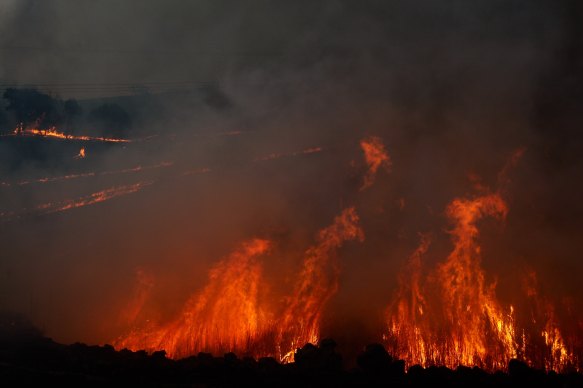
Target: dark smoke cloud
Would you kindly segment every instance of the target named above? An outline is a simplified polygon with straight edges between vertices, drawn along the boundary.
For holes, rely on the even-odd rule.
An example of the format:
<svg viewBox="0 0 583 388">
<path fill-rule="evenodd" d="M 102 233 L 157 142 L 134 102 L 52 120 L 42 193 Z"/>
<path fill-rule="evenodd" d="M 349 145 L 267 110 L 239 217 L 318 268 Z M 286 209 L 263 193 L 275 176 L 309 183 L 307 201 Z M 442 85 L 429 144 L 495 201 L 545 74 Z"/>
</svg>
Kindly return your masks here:
<svg viewBox="0 0 583 388">
<path fill-rule="evenodd" d="M 481 177 L 481 184 L 497 190 L 497 174 L 513 151 L 522 146 L 527 149 L 505 188 L 511 211 L 504 226 L 485 221 L 483 265 L 498 279 L 502 295 L 520 291 L 515 277 L 528 266 L 536 269 L 557 301 L 567 294 L 580 312 L 583 302 L 577 276 L 583 269 L 576 241 L 582 230 L 581 135 L 583 90 L 581 8 L 576 1 L 325 1 L 272 2 L 27 0 L 7 2 L 0 9 L 0 82 L 38 85 L 43 90 L 97 104 L 88 98 L 116 94 L 107 85 L 135 87 L 146 95 L 118 100 L 133 114 L 134 135 L 158 134 L 154 140 L 124 147 L 111 146 L 88 151 L 92 157 L 81 165 L 24 163 L 7 180 L 67 173 L 73 170 L 107 171 L 171 160 L 175 165 L 140 175 L 119 176 L 1 191 L 2 209 L 20 209 L 51 200 L 80 196 L 112 186 L 146 179 L 157 182 L 141 192 L 95 206 L 47 216 L 29 217 L 0 224 L 2 251 L 0 266 L 0 307 L 24 313 L 58 340 L 106 342 L 124 327 L 116 320 L 133 292 L 135 268 L 145 268 L 156 276 L 151 308 L 157 315 L 178 311 L 189 293 L 201 288 L 210 264 L 228 253 L 241 239 L 257 236 L 278 239 L 280 250 L 265 265 L 276 293 L 288 291 L 304 250 L 317 230 L 327 224 L 345 206 L 356 204 L 367 239 L 363 244 L 346 247 L 341 254 L 343 273 L 339 292 L 329 307 L 327 331 L 348 342 L 369 342 L 378 330 L 378 320 L 395 289 L 398 271 L 419 241 L 418 232 L 432 232 L 436 242 L 427 259 L 431 264 L 443 259 L 450 248 L 444 209 L 453 197 L 475 194 L 475 177 Z M 382 137 L 394 163 L 390 174 L 380 172 L 372 189 L 359 193 L 364 167 L 357 141 L 369 135 Z M 252 162 L 271 153 L 293 153 L 315 146 L 323 147 L 322 153 Z M 156 94 L 157 83 L 177 82 L 180 93 Z M 10 144 L 0 143 L 1 154 L 15 153 Z M 208 168 L 209 173 L 188 175 L 183 172 Z M 362 332 L 362 341 L 350 335 Z"/>
</svg>

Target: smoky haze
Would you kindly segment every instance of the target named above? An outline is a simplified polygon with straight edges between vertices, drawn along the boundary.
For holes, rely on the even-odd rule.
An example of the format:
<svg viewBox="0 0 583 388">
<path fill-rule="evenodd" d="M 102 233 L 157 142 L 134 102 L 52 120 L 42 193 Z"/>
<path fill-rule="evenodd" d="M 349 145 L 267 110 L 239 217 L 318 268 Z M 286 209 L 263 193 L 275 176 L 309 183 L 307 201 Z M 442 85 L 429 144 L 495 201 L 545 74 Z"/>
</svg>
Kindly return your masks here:
<svg viewBox="0 0 583 388">
<path fill-rule="evenodd" d="M 539 274 L 541 286 L 555 302 L 581 319 L 580 251 L 577 243 L 583 229 L 581 134 L 583 90 L 581 7 L 577 1 L 303 1 L 295 2 L 153 1 L 7 0 L 0 7 L 0 88 L 30 86 L 64 99 L 75 98 L 88 108 L 113 97 L 130 112 L 134 124 L 127 137 L 149 139 L 121 146 L 88 146 L 88 157 L 79 162 L 46 163 L 19 155 L 10 143 L 0 143 L 0 153 L 23 159 L 15 168 L 2 168 L 5 183 L 82 172 L 105 172 L 170 163 L 167 167 L 19 187 L 0 187 L 1 212 L 10 213 L 119 186 L 147 182 L 142 190 L 91 206 L 48 214 L 30 213 L 0 221 L 0 308 L 25 314 L 45 333 L 61 342 L 106 343 L 128 329 L 127 306 L 147 292 L 140 318 L 163 321 L 178 312 L 190 295 L 205 286 L 209 268 L 243 240 L 256 237 L 274 240 L 276 245 L 263 263 L 273 304 L 281 303 L 293 285 L 304 251 L 313 243 L 315 234 L 347 206 L 356 206 L 366 238 L 363 243 L 350 242 L 339 251 L 340 277 L 339 290 L 325 308 L 322 334 L 354 347 L 380 339 L 383 315 L 395 291 L 400 270 L 419 242 L 419 233 L 431 233 L 435 242 L 425 259 L 430 266 L 445 259 L 451 247 L 445 208 L 453 198 L 475 196 L 483 187 L 502 191 L 510 209 L 506 222 L 483 221 L 483 266 L 504 302 L 514 301 L 522 286 L 517 279 L 531 269 Z M 380 169 L 371 188 L 360 190 L 367 169 L 358 141 L 368 136 L 381 137 L 392 159 L 391 172 Z M 520 147 L 527 151 L 502 183 L 497 174 Z M 301 152 L 320 146 L 319 152 Z"/>
</svg>

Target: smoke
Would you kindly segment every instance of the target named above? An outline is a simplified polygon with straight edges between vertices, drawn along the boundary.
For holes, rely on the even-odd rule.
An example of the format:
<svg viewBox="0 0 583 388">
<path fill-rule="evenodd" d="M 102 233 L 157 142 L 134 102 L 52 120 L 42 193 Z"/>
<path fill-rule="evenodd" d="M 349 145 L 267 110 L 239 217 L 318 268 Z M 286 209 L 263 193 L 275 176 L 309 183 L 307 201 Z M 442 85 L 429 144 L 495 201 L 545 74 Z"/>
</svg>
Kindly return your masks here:
<svg viewBox="0 0 583 388">
<path fill-rule="evenodd" d="M 60 341 L 109 342 L 127 328 L 118 318 L 135 293 L 138 268 L 153 276 L 139 318 L 162 322 L 178 314 L 191 294 L 204 287 L 209 269 L 246 239 L 264 238 L 274 242 L 273 253 L 262 263 L 274 297 L 289 295 L 314 234 L 346 207 L 355 206 L 367 241 L 340 248 L 338 292 L 329 300 L 322 317 L 321 335 L 336 337 L 341 346 L 356 347 L 379 338 L 384 310 L 397 288 L 399 272 L 418 243 L 420 233 L 431 233 L 432 243 L 423 259 L 435 264 L 452 250 L 445 210 L 453 198 L 477 196 L 498 185 L 498 173 L 515 150 L 525 147 L 524 157 L 503 176 L 509 213 L 502 229 L 486 223 L 480 233 L 482 265 L 503 301 L 513 300 L 522 287 L 516 279 L 532 268 L 558 307 L 580 314 L 583 304 L 578 276 L 583 269 L 576 241 L 581 232 L 581 115 L 578 111 L 583 87 L 581 29 L 575 21 L 582 10 L 572 1 L 427 1 L 344 1 L 236 4 L 220 1 L 104 1 L 29 0 L 5 2 L 0 6 L 0 89 L 21 85 L 35 86 L 63 99 L 76 98 L 87 113 L 103 102 L 116 102 L 132 115 L 133 128 L 126 135 L 138 141 L 127 144 L 83 144 L 87 157 L 75 160 L 80 143 L 0 138 L 0 158 L 7 160 L 0 181 L 13 184 L 0 187 L 0 212 L 11 215 L 0 219 L 0 308 L 26 314 L 49 335 Z M 391 174 L 379 172 L 367 190 L 360 190 L 368 170 L 359 142 L 368 137 L 381 139 L 391 159 Z M 148 181 L 143 189 L 76 209 L 68 204 L 114 187 L 132 187 Z M 46 214 L 29 210 L 46 203 L 67 204 L 68 210 Z M 166 163 L 172 166 L 111 175 L 103 173 Z M 47 177 L 53 179 L 45 184 L 14 185 Z M 53 178 L 86 173 L 94 174 L 76 179 Z"/>
</svg>

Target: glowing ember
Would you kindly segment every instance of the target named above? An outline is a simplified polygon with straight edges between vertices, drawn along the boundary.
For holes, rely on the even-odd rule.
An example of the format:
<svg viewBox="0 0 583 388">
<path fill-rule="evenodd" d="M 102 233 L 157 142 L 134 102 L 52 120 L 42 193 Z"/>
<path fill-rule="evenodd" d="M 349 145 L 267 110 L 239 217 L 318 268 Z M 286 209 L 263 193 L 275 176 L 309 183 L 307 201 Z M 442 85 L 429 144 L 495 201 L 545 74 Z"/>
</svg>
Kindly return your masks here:
<svg viewBox="0 0 583 388">
<path fill-rule="evenodd" d="M 261 276 L 262 268 L 257 259 L 267 251 L 271 244 L 268 240 L 255 239 L 245 243 L 228 257 L 220 262 L 211 270 L 207 286 L 199 293 L 190 298 L 179 317 L 170 323 L 159 327 L 136 327 L 127 335 L 115 341 L 116 348 L 145 349 L 150 351 L 164 349 L 172 357 L 176 358 L 189 356 L 204 351 L 216 354 L 233 351 L 258 357 L 268 355 L 276 356 L 283 362 L 293 361 L 294 350 L 308 342 L 316 343 L 319 338 L 320 323 L 323 309 L 330 298 L 337 290 L 338 270 L 332 260 L 335 252 L 346 240 L 363 239 L 363 233 L 358 224 L 358 217 L 354 208 L 349 208 L 336 217 L 333 224 L 320 231 L 317 237 L 317 244 L 307 250 L 294 292 L 289 298 L 282 315 L 276 317 L 271 310 L 259 297 L 259 290 L 266 288 Z"/>
<path fill-rule="evenodd" d="M 361 148 L 364 153 L 365 159 L 368 169 L 361 187 L 361 191 L 371 186 L 374 182 L 378 170 L 382 167 L 388 171 L 390 170 L 392 162 L 381 139 L 377 137 L 372 136 L 361 140 L 360 144 Z"/>
</svg>

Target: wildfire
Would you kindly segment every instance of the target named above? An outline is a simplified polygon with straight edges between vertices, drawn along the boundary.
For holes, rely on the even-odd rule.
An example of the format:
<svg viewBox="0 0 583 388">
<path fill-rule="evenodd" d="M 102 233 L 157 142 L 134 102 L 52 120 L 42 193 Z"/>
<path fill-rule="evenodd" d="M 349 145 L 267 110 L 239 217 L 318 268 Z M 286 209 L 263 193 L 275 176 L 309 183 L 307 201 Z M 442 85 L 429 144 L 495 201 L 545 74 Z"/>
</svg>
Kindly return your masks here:
<svg viewBox="0 0 583 388">
<path fill-rule="evenodd" d="M 282 312 L 278 315 L 260 298 L 259 289 L 265 289 L 265 282 L 262 277 L 262 265 L 257 259 L 266 253 L 272 244 L 269 240 L 254 239 L 245 243 L 211 270 L 207 286 L 188 300 L 178 318 L 166 325 L 155 327 L 136 327 L 127 335 L 115 341 L 116 348 L 156 350 L 164 349 L 170 357 L 178 358 L 192 355 L 202 351 L 218 354 L 231 351 L 258 356 L 272 355 L 284 362 L 293 361 L 293 354 L 296 349 L 308 342 L 317 343 L 319 339 L 321 315 L 326 303 L 336 292 L 338 284 L 338 269 L 332 260 L 335 252 L 346 240 L 363 239 L 363 233 L 358 224 L 358 216 L 354 208 L 348 208 L 335 218 L 333 224 L 320 231 L 317 237 L 317 243 L 306 251 L 302 269 L 294 290 Z"/>
<path fill-rule="evenodd" d="M 382 167 L 388 171 L 390 170 L 392 163 L 390 158 L 381 139 L 379 137 L 371 136 L 360 141 L 361 148 L 364 153 L 365 161 L 368 167 L 368 171 L 365 175 L 361 190 L 364 190 L 373 185 L 378 170 Z"/>
<path fill-rule="evenodd" d="M 219 354 L 230 351 L 246 352 L 259 337 L 270 325 L 269 315 L 259 304 L 259 293 L 262 268 L 257 258 L 266 253 L 270 246 L 269 240 L 254 239 L 244 243 L 228 257 L 217 264 L 210 272 L 208 284 L 202 291 L 189 299 L 178 319 L 163 327 L 153 330 L 135 330 L 126 337 L 118 339 L 115 344 L 117 348 L 144 349 L 164 349 L 170 357 L 179 358 L 205 351 Z"/>
<path fill-rule="evenodd" d="M 319 340 L 322 313 L 327 301 L 337 292 L 339 269 L 333 260 L 336 249 L 340 248 L 346 240 L 364 240 L 364 233 L 359 225 L 359 218 L 354 208 L 345 209 L 332 224 L 318 233 L 317 244 L 306 251 L 303 267 L 300 273 L 293 293 L 289 299 L 289 303 L 279 324 L 278 347 L 278 355 L 281 361 L 287 362 L 293 360 L 295 350 L 307 343 L 317 344 Z"/>
<path fill-rule="evenodd" d="M 396 356 L 405 360 L 408 365 L 419 364 L 424 366 L 443 365 L 454 368 L 460 365 L 476 365 L 489 370 L 504 369 L 512 358 L 520 358 L 534 366 L 557 370 L 573 365 L 573 355 L 567 349 L 554 319 L 549 317 L 548 310 L 539 316 L 546 317 L 544 326 L 539 332 L 544 338 L 545 356 L 543 360 L 532 358 L 530 350 L 537 339 L 528 335 L 525 328 L 519 328 L 515 310 L 512 304 L 505 309 L 495 296 L 495 284 L 487 284 L 481 264 L 481 248 L 478 242 L 479 230 L 476 224 L 487 215 L 503 221 L 509 211 L 507 205 L 498 193 L 480 196 L 472 199 L 460 198 L 453 200 L 446 209 L 446 215 L 455 225 L 451 233 L 454 249 L 425 282 L 421 278 L 421 258 L 429 249 L 429 239 L 423 238 L 420 246 L 410 258 L 407 275 L 401 278 L 401 285 L 396 299 L 389 310 L 387 344 Z"/>
<path fill-rule="evenodd" d="M 46 214 L 54 213 L 95 204 L 109 200 L 117 197 L 135 193 L 152 184 L 154 182 L 140 182 L 133 184 L 113 187 L 103 190 L 75 199 L 66 200 L 55 202 L 51 202 L 43 204 L 37 206 L 36 209 L 41 211 L 41 213 Z"/>
<path fill-rule="evenodd" d="M 18 126 L 13 132 L 13 135 L 26 136 L 34 136 L 54 138 L 66 140 L 89 141 L 103 142 L 114 143 L 130 143 L 132 140 L 116 138 L 101 137 L 81 136 L 77 136 L 63 133 L 58 131 L 56 127 L 52 127 L 48 129 L 28 128 L 23 128 L 22 126 Z"/>
</svg>

